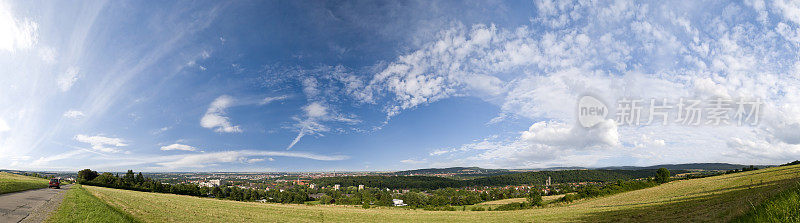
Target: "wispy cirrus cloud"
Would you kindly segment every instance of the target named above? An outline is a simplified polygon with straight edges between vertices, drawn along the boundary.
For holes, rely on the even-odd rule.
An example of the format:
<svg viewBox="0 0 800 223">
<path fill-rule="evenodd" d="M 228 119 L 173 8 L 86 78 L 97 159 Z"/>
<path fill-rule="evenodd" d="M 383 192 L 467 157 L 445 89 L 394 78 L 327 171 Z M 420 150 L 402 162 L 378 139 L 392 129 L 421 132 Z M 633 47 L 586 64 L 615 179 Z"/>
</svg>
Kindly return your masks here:
<svg viewBox="0 0 800 223">
<path fill-rule="evenodd" d="M 85 115 L 82 111 L 76 110 L 69 110 L 65 112 L 64 111 L 63 117 L 74 119 L 79 119 L 84 117 Z"/>
<path fill-rule="evenodd" d="M 163 161 L 156 162 L 157 165 L 166 168 L 200 168 L 215 164 L 226 163 L 251 163 L 263 161 L 265 157 L 289 157 L 325 161 L 336 161 L 348 159 L 348 156 L 340 155 L 322 155 L 304 152 L 284 151 L 266 151 L 244 150 L 238 151 L 227 151 L 179 156 L 162 157 Z"/>
<path fill-rule="evenodd" d="M 75 140 L 81 142 L 90 144 L 92 149 L 100 152 L 115 153 L 123 151 L 117 147 L 123 147 L 129 145 L 123 139 L 117 138 L 107 137 L 99 135 L 91 136 L 80 134 L 74 137 Z"/>
<path fill-rule="evenodd" d="M 58 77 L 57 83 L 59 88 L 62 91 L 66 91 L 70 90 L 72 86 L 76 83 L 81 76 L 79 72 L 81 72 L 80 71 L 78 67 L 70 66 L 64 73 Z"/>
</svg>

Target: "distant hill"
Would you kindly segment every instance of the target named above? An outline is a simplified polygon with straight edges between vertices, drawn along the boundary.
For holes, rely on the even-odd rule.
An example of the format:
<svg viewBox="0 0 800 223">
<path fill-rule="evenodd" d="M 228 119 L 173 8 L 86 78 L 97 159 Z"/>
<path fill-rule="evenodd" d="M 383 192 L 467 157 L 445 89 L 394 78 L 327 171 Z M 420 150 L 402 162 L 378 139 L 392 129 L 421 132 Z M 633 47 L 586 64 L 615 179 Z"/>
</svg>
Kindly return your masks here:
<svg viewBox="0 0 800 223">
<path fill-rule="evenodd" d="M 547 171 L 570 170 L 640 170 L 653 169 L 666 168 L 670 170 L 728 170 L 741 169 L 744 167 L 749 167 L 750 165 L 733 164 L 725 163 L 688 163 L 686 164 L 666 164 L 650 166 L 613 166 L 594 168 L 572 166 L 570 167 L 552 167 L 546 168 L 524 169 L 516 169 L 511 171 Z M 759 168 L 772 167 L 768 165 L 753 165 Z"/>
<path fill-rule="evenodd" d="M 448 168 L 432 168 L 411 170 L 401 171 L 390 173 L 390 175 L 404 176 L 415 175 L 423 175 L 446 174 L 472 175 L 486 175 L 505 174 L 511 172 L 511 171 L 504 169 L 487 169 L 476 167 L 452 167 Z"/>
<path fill-rule="evenodd" d="M 534 168 L 536 169 L 488 169 L 477 167 L 461 167 L 439 168 L 431 168 L 400 171 L 387 173 L 384 175 L 397 176 L 432 175 L 447 174 L 480 177 L 502 175 L 519 172 L 540 171 L 553 171 L 576 170 L 652 170 L 662 168 L 666 168 L 670 170 L 728 170 L 741 169 L 750 165 L 722 163 L 688 163 L 686 164 L 668 164 L 649 166 L 614 166 L 595 168 L 580 167 L 576 166 L 564 167 Z M 770 166 L 756 165 L 756 167 L 762 168 Z"/>
<path fill-rule="evenodd" d="M 655 176 L 657 169 L 625 170 L 611 170 L 599 169 L 597 170 L 569 170 L 547 171 L 534 171 L 500 175 L 479 178 L 471 180 L 466 183 L 469 186 L 497 186 L 510 185 L 533 184 L 544 184 L 546 179 L 550 177 L 553 183 L 567 183 L 590 182 L 613 182 L 619 180 L 628 180 L 646 178 Z M 683 170 L 675 170 L 670 171 L 672 175 L 688 172 Z"/>
<path fill-rule="evenodd" d="M 723 163 L 690 163 L 686 164 L 669 164 L 650 166 L 643 167 L 631 166 L 616 166 L 600 168 L 597 169 L 622 170 L 632 170 L 651 169 L 655 169 L 664 168 L 672 170 L 725 170 L 742 169 L 743 167 L 747 167 L 750 165 L 746 165 Z M 765 166 L 755 166 L 760 168 L 767 167 Z"/>
</svg>

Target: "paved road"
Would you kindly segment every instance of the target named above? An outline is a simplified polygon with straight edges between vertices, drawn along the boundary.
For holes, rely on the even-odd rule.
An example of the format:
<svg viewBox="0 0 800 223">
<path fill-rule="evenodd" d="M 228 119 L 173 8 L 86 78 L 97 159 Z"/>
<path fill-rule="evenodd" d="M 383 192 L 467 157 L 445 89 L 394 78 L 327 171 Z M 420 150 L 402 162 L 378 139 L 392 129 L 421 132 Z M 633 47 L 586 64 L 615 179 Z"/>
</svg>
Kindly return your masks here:
<svg viewBox="0 0 800 223">
<path fill-rule="evenodd" d="M 70 185 L 65 185 L 58 189 L 51 189 L 47 188 L 31 190 L 0 195 L 0 222 L 42 222 L 47 216 L 47 214 L 57 208 Z"/>
</svg>

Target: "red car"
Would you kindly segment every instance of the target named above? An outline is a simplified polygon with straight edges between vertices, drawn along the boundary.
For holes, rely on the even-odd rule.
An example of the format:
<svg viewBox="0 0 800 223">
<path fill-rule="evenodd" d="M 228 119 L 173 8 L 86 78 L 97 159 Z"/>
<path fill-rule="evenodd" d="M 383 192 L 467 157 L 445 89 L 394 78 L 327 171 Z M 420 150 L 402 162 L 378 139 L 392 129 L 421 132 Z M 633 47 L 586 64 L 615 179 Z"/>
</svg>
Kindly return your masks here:
<svg viewBox="0 0 800 223">
<path fill-rule="evenodd" d="M 51 179 L 49 183 L 49 188 L 53 188 L 60 189 L 60 181 L 61 180 L 53 178 L 55 179 Z"/>
</svg>

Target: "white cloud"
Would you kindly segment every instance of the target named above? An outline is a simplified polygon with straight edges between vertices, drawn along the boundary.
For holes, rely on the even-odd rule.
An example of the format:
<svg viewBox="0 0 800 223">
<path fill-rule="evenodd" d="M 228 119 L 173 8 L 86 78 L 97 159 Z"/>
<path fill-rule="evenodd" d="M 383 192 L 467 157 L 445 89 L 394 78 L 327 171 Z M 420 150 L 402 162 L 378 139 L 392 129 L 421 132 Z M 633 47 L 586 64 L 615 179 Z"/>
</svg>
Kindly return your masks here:
<svg viewBox="0 0 800 223">
<path fill-rule="evenodd" d="M 270 103 L 276 101 L 284 100 L 288 98 L 288 96 L 284 95 L 281 96 L 267 97 L 263 99 L 259 102 L 259 105 L 265 105 Z"/>
<path fill-rule="evenodd" d="M 12 129 L 10 127 L 8 124 L 4 119 L 0 118 L 0 132 L 6 132 Z"/>
<path fill-rule="evenodd" d="M 53 161 L 68 159 L 86 153 L 86 150 L 80 149 L 76 149 L 78 150 L 74 150 L 58 154 L 51 156 L 45 157 L 41 157 L 29 164 L 32 166 L 37 167 L 41 166 L 45 166 Z"/>
<path fill-rule="evenodd" d="M 191 151 L 196 151 L 196 148 L 191 146 L 177 143 L 174 143 L 174 144 L 163 146 L 160 149 L 163 151 L 176 150 Z"/>
<path fill-rule="evenodd" d="M 298 134 L 287 147 L 288 150 L 294 147 L 304 136 L 311 135 L 322 135 L 322 133 L 330 131 L 330 128 L 321 122 L 337 122 L 347 124 L 355 124 L 361 122 L 355 116 L 347 117 L 335 111 L 328 111 L 331 109 L 319 102 L 312 102 L 302 108 L 305 114 L 305 118 L 301 119 L 296 117 L 292 119 L 298 122 L 292 126 L 298 131 Z"/>
<path fill-rule="evenodd" d="M 41 47 L 41 49 L 39 51 L 39 55 L 43 62 L 44 61 L 46 63 L 51 64 L 56 62 L 56 50 L 51 47 Z"/>
<path fill-rule="evenodd" d="M 246 163 L 252 164 L 253 163 L 265 161 L 265 159 L 260 159 L 256 158 L 254 159 L 248 159 L 247 158 Z"/>
<path fill-rule="evenodd" d="M 400 162 L 404 164 L 422 164 L 427 162 L 422 160 L 407 159 L 405 160 L 401 160 Z"/>
<path fill-rule="evenodd" d="M 168 130 L 172 128 L 170 126 L 166 126 L 164 127 L 163 127 L 159 129 L 154 130 L 151 132 L 153 135 L 157 135 L 163 133 Z"/>
<path fill-rule="evenodd" d="M 665 140 L 661 139 L 654 139 L 650 136 L 643 134 L 642 134 L 640 139 L 637 141 L 632 144 L 634 144 L 634 148 L 641 149 L 639 148 L 644 148 L 646 149 L 654 147 L 662 147 L 666 145 L 666 144 Z"/>
<path fill-rule="evenodd" d="M 0 2 L 0 34 L 0 50 L 5 50 L 13 53 L 19 50 L 26 50 L 32 48 L 38 41 L 38 33 L 39 25 L 35 22 L 28 19 L 29 18 L 19 19 L 15 18 L 11 8 L 8 4 L 8 2 Z"/>
<path fill-rule="evenodd" d="M 796 160 L 796 157 L 800 156 L 800 145 L 795 145 L 783 143 L 775 143 L 767 141 L 763 139 L 745 139 L 734 137 L 728 141 L 728 146 L 736 151 L 735 153 L 729 153 L 725 155 L 737 157 L 744 156 L 756 160 L 760 160 L 760 164 L 769 164 L 777 162 L 784 162 Z"/>
<path fill-rule="evenodd" d="M 579 149 L 594 146 L 615 146 L 619 144 L 619 134 L 617 130 L 617 123 L 612 120 L 606 120 L 597 124 L 595 127 L 588 129 L 578 126 L 557 122 L 539 122 L 535 123 L 526 131 L 522 132 L 520 138 L 531 143 L 540 144 L 558 147 L 566 147 L 572 149 Z"/>
<path fill-rule="evenodd" d="M 72 66 L 71 66 L 62 74 L 58 77 L 57 82 L 59 88 L 63 91 L 68 91 L 77 81 L 81 76 L 79 72 L 79 68 Z"/>
<path fill-rule="evenodd" d="M 216 99 L 212 102 L 204 115 L 201 119 L 200 123 L 202 127 L 212 129 L 216 132 L 224 132 L 228 133 L 237 132 L 242 132 L 239 126 L 231 124 L 228 117 L 226 117 L 226 111 L 225 111 L 228 107 L 232 106 L 234 102 L 234 98 L 226 95 L 222 95 Z"/>
<path fill-rule="evenodd" d="M 322 132 L 326 132 L 330 130 L 328 127 L 320 123 L 315 118 L 309 117 L 308 119 L 302 120 L 295 118 L 295 120 L 299 122 L 293 126 L 298 130 L 298 134 L 286 148 L 288 150 L 294 147 L 299 141 L 303 137 L 307 135 L 321 135 Z"/>
<path fill-rule="evenodd" d="M 798 25 L 800 25 L 800 2 L 794 1 L 788 0 L 790 1 L 782 0 L 775 0 L 772 5 L 779 10 L 784 17 L 786 19 L 793 22 Z"/>
<path fill-rule="evenodd" d="M 85 115 L 82 111 L 76 110 L 67 110 L 63 115 L 63 117 L 74 119 L 79 119 L 84 117 Z"/>
<path fill-rule="evenodd" d="M 314 118 L 318 118 L 323 117 L 327 115 L 327 107 L 326 107 L 322 105 L 318 102 L 312 102 L 303 108 L 303 109 L 308 117 Z"/>
<path fill-rule="evenodd" d="M 106 137 L 98 135 L 94 136 L 89 136 L 80 134 L 76 135 L 74 139 L 80 142 L 91 144 L 91 148 L 97 151 L 111 153 L 116 153 L 122 151 L 115 147 L 122 147 L 127 145 L 123 139 L 119 138 L 114 138 Z"/>
</svg>

